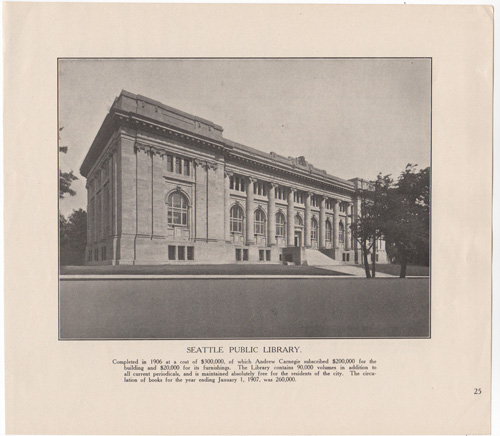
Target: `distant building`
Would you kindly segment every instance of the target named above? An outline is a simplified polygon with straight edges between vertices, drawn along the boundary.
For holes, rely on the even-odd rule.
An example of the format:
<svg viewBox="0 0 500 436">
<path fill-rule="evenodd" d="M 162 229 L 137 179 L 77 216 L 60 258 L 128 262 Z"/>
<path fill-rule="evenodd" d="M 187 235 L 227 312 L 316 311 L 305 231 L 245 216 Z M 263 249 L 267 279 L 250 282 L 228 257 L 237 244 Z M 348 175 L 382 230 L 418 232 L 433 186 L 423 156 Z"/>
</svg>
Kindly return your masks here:
<svg viewBox="0 0 500 436">
<path fill-rule="evenodd" d="M 87 264 L 158 264 L 184 262 L 211 263 L 256 262 L 312 262 L 321 263 L 321 253 L 331 259 L 347 263 L 361 263 L 362 257 L 356 242 L 351 236 L 350 226 L 359 213 L 361 202 L 355 192 L 365 182 L 360 179 L 345 180 L 332 176 L 308 163 L 303 156 L 295 158 L 266 153 L 223 138 L 223 127 L 145 97 L 123 91 L 115 100 L 79 170 L 87 180 L 88 204 L 88 237 L 86 259 Z M 386 262 L 384 241 L 378 241 L 378 262 Z"/>
</svg>

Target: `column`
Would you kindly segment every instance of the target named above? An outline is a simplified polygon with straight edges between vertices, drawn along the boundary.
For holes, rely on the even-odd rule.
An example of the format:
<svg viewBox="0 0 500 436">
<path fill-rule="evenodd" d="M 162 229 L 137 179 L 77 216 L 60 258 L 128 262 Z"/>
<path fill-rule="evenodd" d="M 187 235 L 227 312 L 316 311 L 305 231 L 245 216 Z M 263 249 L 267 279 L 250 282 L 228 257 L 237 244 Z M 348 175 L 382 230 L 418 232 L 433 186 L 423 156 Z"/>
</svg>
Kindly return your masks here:
<svg viewBox="0 0 500 436">
<path fill-rule="evenodd" d="M 207 223 L 207 239 L 210 241 L 225 241 L 224 212 L 224 197 L 225 183 L 222 162 L 210 162 L 207 171 Z"/>
<path fill-rule="evenodd" d="M 246 189 L 247 193 L 246 204 L 246 244 L 251 245 L 255 244 L 254 227 L 254 185 L 255 179 L 249 176 L 246 181 Z"/>
<path fill-rule="evenodd" d="M 339 200 L 334 200 L 334 204 L 333 231 L 333 248 L 338 250 L 339 246 L 339 242 L 338 238 L 339 230 Z"/>
<path fill-rule="evenodd" d="M 356 223 L 361 215 L 361 197 L 357 196 L 355 199 L 353 210 L 353 221 Z M 361 248 L 359 244 L 355 239 L 352 244 L 354 249 L 356 253 L 355 255 L 355 259 L 357 259 L 357 263 L 361 263 L 362 261 L 362 257 Z"/>
<path fill-rule="evenodd" d="M 225 171 L 224 176 L 224 219 L 225 239 L 226 243 L 231 241 L 230 225 L 230 206 L 231 208 L 230 199 L 230 178 L 232 175 L 232 173 Z"/>
<path fill-rule="evenodd" d="M 108 224 L 107 224 L 109 231 L 107 237 L 114 235 L 113 228 L 113 214 L 114 216 L 113 207 L 113 154 L 111 150 L 108 155 L 107 167 L 108 171 L 108 186 L 107 203 L 108 201 L 107 208 L 107 212 Z M 112 256 L 110 252 L 108 256 Z"/>
<path fill-rule="evenodd" d="M 267 245 L 271 246 L 276 244 L 276 236 L 275 238 L 276 233 L 275 200 L 275 188 L 278 186 L 272 183 L 269 183 L 268 188 L 268 233 L 267 231 L 268 238 Z"/>
<path fill-rule="evenodd" d="M 151 147 L 140 144 L 135 144 L 137 168 L 136 167 L 137 181 L 137 234 L 150 236 L 152 233 L 152 212 L 151 208 L 152 190 L 151 182 L 152 178 L 151 172 L 152 168 L 151 153 Z"/>
<path fill-rule="evenodd" d="M 194 163 L 195 177 L 195 214 L 194 212 L 195 220 L 195 240 L 207 240 L 207 195 L 208 191 L 207 184 L 207 163 L 199 160 L 195 159 Z"/>
<path fill-rule="evenodd" d="M 119 144 L 119 200 L 119 231 L 120 235 L 119 248 L 120 255 L 119 259 L 121 263 L 132 263 L 136 259 L 135 250 L 135 238 L 137 231 L 137 181 L 136 177 L 137 165 L 137 159 L 136 152 L 134 148 L 135 141 L 135 137 L 126 136 L 122 134 Z"/>
<path fill-rule="evenodd" d="M 287 209 L 287 247 L 294 247 L 294 235 L 295 231 L 294 216 L 294 193 L 297 191 L 293 188 L 289 188 L 288 194 Z"/>
<path fill-rule="evenodd" d="M 351 236 L 352 232 L 351 228 L 352 220 L 352 204 L 348 202 L 346 212 L 346 230 L 345 228 L 346 234 L 346 244 L 345 249 L 347 250 L 351 250 Z"/>
<path fill-rule="evenodd" d="M 166 153 L 161 150 L 155 150 L 152 156 L 153 161 L 152 168 L 152 194 L 153 192 L 152 204 L 153 216 L 152 214 L 153 228 L 153 235 L 160 236 L 165 236 L 167 233 L 167 217 L 165 205 L 166 200 L 165 196 L 164 185 L 163 172 L 166 165 Z M 191 199 L 191 208 L 195 200 Z M 193 238 L 193 232 L 191 232 L 189 237 Z M 194 222 L 194 217 L 189 221 Z"/>
<path fill-rule="evenodd" d="M 306 194 L 305 201 L 305 207 L 304 228 L 304 232 L 305 244 L 304 242 L 305 247 L 311 247 L 311 207 L 310 209 L 311 194 L 308 192 L 304 194 Z"/>
<path fill-rule="evenodd" d="M 322 197 L 320 203 L 320 210 L 319 237 L 319 247 L 320 249 L 324 249 L 325 247 L 326 229 L 326 223 L 325 202 L 326 201 L 325 197 Z"/>
<path fill-rule="evenodd" d="M 112 189 L 113 195 L 112 193 L 113 203 L 113 217 L 112 234 L 117 236 L 118 232 L 118 190 L 117 192 L 118 186 L 118 170 L 117 155 L 115 151 L 112 156 Z"/>
</svg>

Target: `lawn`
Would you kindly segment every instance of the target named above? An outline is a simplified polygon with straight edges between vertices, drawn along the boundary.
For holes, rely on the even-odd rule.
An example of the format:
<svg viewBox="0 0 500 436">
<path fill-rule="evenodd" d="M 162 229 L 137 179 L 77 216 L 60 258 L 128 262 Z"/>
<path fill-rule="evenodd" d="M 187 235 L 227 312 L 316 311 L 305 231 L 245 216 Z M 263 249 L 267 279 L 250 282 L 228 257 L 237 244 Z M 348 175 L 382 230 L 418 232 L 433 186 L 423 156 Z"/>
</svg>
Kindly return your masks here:
<svg viewBox="0 0 500 436">
<path fill-rule="evenodd" d="M 272 264 L 215 264 L 211 265 L 203 264 L 185 264 L 181 265 L 133 265 L 101 266 L 61 266 L 61 275 L 172 275 L 333 275 L 349 275 L 344 273 L 307 266 Z"/>
<path fill-rule="evenodd" d="M 409 279 L 387 278 L 372 280 L 361 278 L 300 278 L 266 279 L 254 278 L 240 279 L 180 278 L 158 279 L 136 278 L 122 279 L 66 279 L 62 277 L 60 284 L 60 339 L 106 339 L 271 338 L 374 338 L 429 337 L 430 308 L 429 303 L 429 280 L 422 278 Z"/>
</svg>

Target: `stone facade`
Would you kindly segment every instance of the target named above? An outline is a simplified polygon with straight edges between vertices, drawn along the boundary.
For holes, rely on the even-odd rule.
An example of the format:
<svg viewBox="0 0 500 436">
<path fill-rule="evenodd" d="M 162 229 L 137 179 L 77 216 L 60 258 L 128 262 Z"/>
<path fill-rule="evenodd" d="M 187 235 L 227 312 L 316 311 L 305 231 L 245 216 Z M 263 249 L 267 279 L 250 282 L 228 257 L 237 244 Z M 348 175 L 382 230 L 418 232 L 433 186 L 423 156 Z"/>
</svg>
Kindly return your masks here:
<svg viewBox="0 0 500 436">
<path fill-rule="evenodd" d="M 365 182 L 360 179 L 342 180 L 310 165 L 303 157 L 295 158 L 265 153 L 223 138 L 221 127 L 209 121 L 185 113 L 145 97 L 122 91 L 107 115 L 80 169 L 82 175 L 87 178 L 88 206 L 88 237 L 86 259 L 87 264 L 153 264 L 180 263 L 284 262 L 283 248 L 302 247 L 319 250 L 334 259 L 348 263 L 362 262 L 359 248 L 349 229 L 359 213 L 361 204 L 355 193 Z M 378 262 L 386 262 L 384 241 L 379 241 Z"/>
</svg>

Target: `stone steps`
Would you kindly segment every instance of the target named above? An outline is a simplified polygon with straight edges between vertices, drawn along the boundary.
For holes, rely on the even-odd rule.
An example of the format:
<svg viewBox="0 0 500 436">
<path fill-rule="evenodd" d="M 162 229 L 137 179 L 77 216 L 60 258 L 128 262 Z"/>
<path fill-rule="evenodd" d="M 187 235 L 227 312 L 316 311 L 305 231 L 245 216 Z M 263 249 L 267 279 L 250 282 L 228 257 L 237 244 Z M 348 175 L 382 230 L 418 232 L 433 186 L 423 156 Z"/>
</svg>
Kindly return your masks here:
<svg viewBox="0 0 500 436">
<path fill-rule="evenodd" d="M 344 263 L 340 261 L 333 259 L 317 250 L 313 249 L 306 249 L 306 264 L 309 266 L 333 266 L 344 265 Z"/>
</svg>

